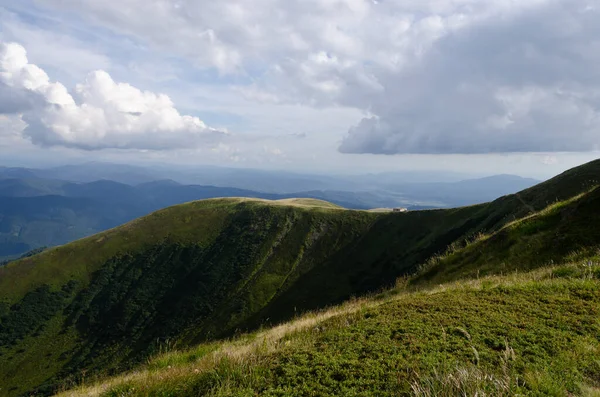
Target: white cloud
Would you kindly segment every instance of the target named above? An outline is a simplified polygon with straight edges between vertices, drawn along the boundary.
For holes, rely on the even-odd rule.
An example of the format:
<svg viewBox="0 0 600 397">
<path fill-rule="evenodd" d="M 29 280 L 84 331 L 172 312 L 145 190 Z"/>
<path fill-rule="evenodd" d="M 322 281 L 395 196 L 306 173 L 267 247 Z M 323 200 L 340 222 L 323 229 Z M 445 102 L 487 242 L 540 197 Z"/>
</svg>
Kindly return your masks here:
<svg viewBox="0 0 600 397">
<path fill-rule="evenodd" d="M 83 84 L 77 84 L 72 95 L 62 83 L 51 82 L 47 74 L 39 67 L 29 63 L 25 49 L 17 43 L 0 43 L 0 110 L 4 113 L 23 113 L 22 119 L 29 125 L 22 131 L 33 143 L 45 146 L 63 146 L 91 150 L 107 148 L 150 149 L 156 150 L 195 147 L 208 143 L 216 143 L 225 133 L 208 127 L 198 118 L 180 114 L 168 96 L 138 89 L 128 84 L 115 82 L 107 72 L 97 71 L 90 73 Z M 16 102 L 20 105 L 9 108 L 12 97 L 24 98 Z"/>
<path fill-rule="evenodd" d="M 378 2 L 363 0 L 235 0 L 224 2 L 189 0 L 125 0 L 117 1 L 69 0 L 37 0 L 43 4 L 75 10 L 95 23 L 149 44 L 164 53 L 186 56 L 199 68 L 216 68 L 222 75 L 233 74 L 246 77 L 252 82 L 236 88 L 251 100 L 273 104 L 290 103 L 321 107 L 340 106 L 358 109 L 368 115 L 345 135 L 339 150 L 354 153 L 468 153 L 546 151 L 583 151 L 598 148 L 600 132 L 600 79 L 596 72 L 600 59 L 600 11 L 593 0 L 489 0 L 387 0 Z"/>
</svg>

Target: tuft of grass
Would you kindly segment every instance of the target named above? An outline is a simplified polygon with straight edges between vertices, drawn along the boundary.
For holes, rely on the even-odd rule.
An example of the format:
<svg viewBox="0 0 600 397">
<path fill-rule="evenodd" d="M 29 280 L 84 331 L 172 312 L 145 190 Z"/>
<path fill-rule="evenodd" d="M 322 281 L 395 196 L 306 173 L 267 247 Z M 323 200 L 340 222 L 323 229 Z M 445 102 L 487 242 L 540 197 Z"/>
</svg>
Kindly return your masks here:
<svg viewBox="0 0 600 397">
<path fill-rule="evenodd" d="M 518 380 L 514 380 L 510 377 L 504 377 L 488 373 L 475 366 L 457 368 L 453 371 L 440 371 L 434 370 L 432 375 L 423 376 L 415 373 L 415 380 L 411 382 L 411 390 L 413 396 L 420 397 L 443 397 L 466 396 L 514 396 L 519 388 Z"/>
</svg>

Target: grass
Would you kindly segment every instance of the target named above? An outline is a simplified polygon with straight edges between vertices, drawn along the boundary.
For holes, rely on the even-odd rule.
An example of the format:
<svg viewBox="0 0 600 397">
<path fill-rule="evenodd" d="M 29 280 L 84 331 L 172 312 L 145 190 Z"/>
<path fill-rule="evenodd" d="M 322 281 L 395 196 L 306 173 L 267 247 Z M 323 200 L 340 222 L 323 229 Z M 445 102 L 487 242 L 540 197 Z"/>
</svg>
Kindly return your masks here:
<svg viewBox="0 0 600 397">
<path fill-rule="evenodd" d="M 0 287 L 2 301 L 16 302 L 28 291 L 44 284 L 62 285 L 71 279 L 89 283 L 90 274 L 96 270 L 108 259 L 122 252 L 135 251 L 175 233 L 174 237 L 187 241 L 192 241 L 202 244 L 209 244 L 215 237 L 231 209 L 225 202 L 210 201 L 159 211 L 114 229 L 59 247 L 49 249 L 39 255 L 10 263 L 0 269 Z M 196 229 L 197 222 L 206 225 L 200 230 Z"/>
<path fill-rule="evenodd" d="M 401 288 L 384 294 L 352 301 L 329 310 L 309 314 L 275 328 L 220 343 L 202 345 L 187 351 L 165 353 L 154 358 L 142 369 L 102 383 L 65 392 L 63 396 L 85 396 L 250 395 L 374 395 L 417 395 L 421 396 L 458 395 L 592 395 L 600 385 L 594 382 L 600 379 L 600 296 L 599 265 L 569 265 L 545 268 L 529 273 L 494 276 L 419 290 Z M 558 269 L 570 270 L 568 276 L 562 277 Z"/>
<path fill-rule="evenodd" d="M 64 351 L 75 347 L 78 337 L 74 329 L 61 333 L 65 317 L 56 315 L 45 324 L 44 331 L 24 338 L 19 344 L 3 349 L 0 358 L 2 362 L 2 372 L 0 378 L 0 395 L 11 395 L 20 394 L 24 390 L 31 389 L 43 385 L 48 378 L 61 371 L 65 363 L 65 358 L 61 355 Z M 41 391 L 51 393 L 55 388 L 49 388 Z M 14 379 L 18 379 L 19 383 L 15 384 Z"/>
</svg>

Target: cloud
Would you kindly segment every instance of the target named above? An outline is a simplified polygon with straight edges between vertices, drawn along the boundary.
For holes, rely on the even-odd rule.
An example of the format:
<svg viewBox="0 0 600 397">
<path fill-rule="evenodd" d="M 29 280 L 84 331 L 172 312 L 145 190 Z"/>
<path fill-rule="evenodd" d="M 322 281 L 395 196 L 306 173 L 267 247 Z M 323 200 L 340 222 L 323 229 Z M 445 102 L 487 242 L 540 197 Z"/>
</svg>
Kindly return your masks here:
<svg viewBox="0 0 600 397">
<path fill-rule="evenodd" d="M 218 142 L 225 133 L 206 126 L 199 118 L 180 114 L 168 96 L 138 89 L 128 84 L 115 82 L 107 72 L 97 71 L 90 73 L 84 82 L 76 86 L 72 95 L 62 83 L 50 82 L 48 75 L 39 67 L 28 62 L 26 51 L 21 45 L 13 43 L 0 43 L 0 111 L 5 114 L 22 112 L 22 118 L 28 125 L 22 133 L 35 144 L 46 146 L 61 146 L 91 150 L 110 148 L 157 150 L 194 147 Z M 10 98 L 18 98 L 12 104 Z"/>
<path fill-rule="evenodd" d="M 43 4 L 75 10 L 93 22 L 153 46 L 163 52 L 188 57 L 199 69 L 214 68 L 222 75 L 232 74 L 248 78 L 249 83 L 236 88 L 250 100 L 275 104 L 299 104 L 317 107 L 349 107 L 365 112 L 365 118 L 346 133 L 339 148 L 340 152 L 385 154 L 408 153 L 456 153 L 585 151 L 600 148 L 600 78 L 596 71 L 600 60 L 600 12 L 595 0 L 533 0 L 525 2 L 506 0 L 390 0 L 376 2 L 363 0 L 234 0 L 226 2 L 187 0 L 128 0 L 99 2 L 91 0 L 37 0 Z"/>
<path fill-rule="evenodd" d="M 545 165 L 554 165 L 558 163 L 558 158 L 555 156 L 545 155 L 541 160 L 541 162 Z"/>
<path fill-rule="evenodd" d="M 16 114 L 31 109 L 37 105 L 35 104 L 43 103 L 43 99 L 36 94 L 28 90 L 12 87 L 0 80 L 0 115 L 5 114 Z"/>
<path fill-rule="evenodd" d="M 290 136 L 294 138 L 300 139 L 304 139 L 308 137 L 307 133 L 303 132 L 298 132 L 300 133 L 293 133 L 287 134 Z"/>
<path fill-rule="evenodd" d="M 5 144 L 11 145 L 18 141 L 23 141 L 22 132 L 26 126 L 19 115 L 13 114 L 5 115 L 0 113 L 0 137 L 3 139 L 0 139 L 0 145 Z"/>
<path fill-rule="evenodd" d="M 263 146 L 263 152 L 268 155 L 278 157 L 285 157 L 285 153 L 279 148 L 275 147 Z"/>
<path fill-rule="evenodd" d="M 34 8 L 25 0 L 16 5 L 27 12 L 24 17 L 0 7 L 0 41 L 9 42 L 17 42 L 27 49 L 27 56 L 30 62 L 36 64 L 51 74 L 61 73 L 61 79 L 72 78 L 79 82 L 90 70 L 110 70 L 112 65 L 108 56 L 104 55 L 98 47 L 102 47 L 103 43 L 91 39 L 93 35 L 82 32 L 81 28 L 66 29 L 65 18 L 59 19 L 53 18 L 49 12 L 36 12 Z"/>
<path fill-rule="evenodd" d="M 538 7 L 501 18 L 484 20 L 440 39 L 413 65 L 392 74 L 383 74 L 378 78 L 386 88 L 386 95 L 376 98 L 369 110 L 374 114 L 350 129 L 339 150 L 347 153 L 465 153 L 586 151 L 600 149 L 600 77 L 595 70 L 600 58 L 600 27 L 597 23 L 600 12 L 586 7 L 587 1 L 548 1 Z"/>
</svg>

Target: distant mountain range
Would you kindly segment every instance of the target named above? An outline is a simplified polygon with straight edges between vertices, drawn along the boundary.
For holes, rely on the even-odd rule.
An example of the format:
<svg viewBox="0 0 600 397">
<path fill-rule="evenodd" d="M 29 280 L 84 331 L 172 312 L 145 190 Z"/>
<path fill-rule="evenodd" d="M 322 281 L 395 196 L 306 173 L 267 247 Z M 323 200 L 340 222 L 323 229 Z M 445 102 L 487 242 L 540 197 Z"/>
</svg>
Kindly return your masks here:
<svg viewBox="0 0 600 397">
<path fill-rule="evenodd" d="M 485 188 L 489 187 L 497 176 L 488 177 L 478 174 L 459 173 L 446 171 L 406 171 L 375 173 L 352 175 L 314 174 L 292 172 L 207 166 L 189 167 L 164 165 L 144 166 L 91 162 L 43 169 L 8 167 L 0 167 L 0 178 L 38 178 L 82 183 L 86 183 L 104 179 L 131 185 L 135 185 L 160 180 L 172 180 L 184 185 L 196 185 L 238 188 L 268 193 L 287 194 L 308 191 L 380 192 L 406 192 L 411 185 L 450 183 L 480 179 L 484 182 L 490 178 Z M 540 181 L 509 175 L 499 175 L 504 180 L 509 180 L 520 185 L 511 186 L 518 188 L 527 183 L 529 187 Z M 493 199 L 493 195 L 488 195 L 483 200 Z"/>
<path fill-rule="evenodd" d="M 414 183 L 408 175 L 394 179 L 393 174 L 355 176 L 354 180 L 344 177 L 302 175 L 290 173 L 216 168 L 195 174 L 161 169 L 156 170 L 133 166 L 96 163 L 74 166 L 66 166 L 49 169 L 35 169 L 0 167 L 0 260 L 14 258 L 39 247 L 60 245 L 116 226 L 159 209 L 191 201 L 219 197 L 247 197 L 273 200 L 300 197 L 325 200 L 350 209 L 387 208 L 401 206 L 412 210 L 442 207 L 455 207 L 483 202 L 535 185 L 537 181 L 510 175 L 501 175 L 478 179 L 450 182 Z M 188 180 L 215 181 L 215 174 L 223 177 L 218 186 L 181 183 Z M 257 186 L 253 189 L 247 189 L 240 186 Z M 160 179 L 166 175 L 173 178 Z"/>
</svg>

